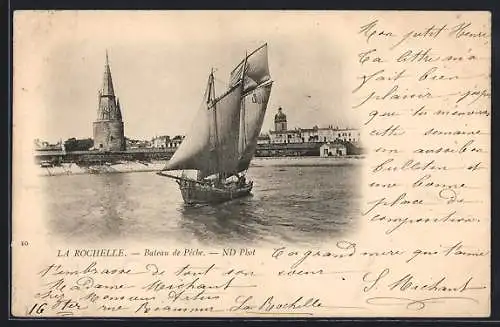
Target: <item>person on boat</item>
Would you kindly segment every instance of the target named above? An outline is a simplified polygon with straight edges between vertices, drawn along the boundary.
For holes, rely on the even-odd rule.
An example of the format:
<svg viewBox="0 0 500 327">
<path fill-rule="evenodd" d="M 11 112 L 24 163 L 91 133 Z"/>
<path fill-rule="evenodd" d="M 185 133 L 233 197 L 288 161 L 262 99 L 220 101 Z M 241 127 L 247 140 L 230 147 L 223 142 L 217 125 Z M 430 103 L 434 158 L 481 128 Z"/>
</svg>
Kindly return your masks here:
<svg viewBox="0 0 500 327">
<path fill-rule="evenodd" d="M 238 177 L 238 185 L 241 187 L 245 186 L 246 182 L 246 179 L 244 175 L 242 175 Z"/>
</svg>

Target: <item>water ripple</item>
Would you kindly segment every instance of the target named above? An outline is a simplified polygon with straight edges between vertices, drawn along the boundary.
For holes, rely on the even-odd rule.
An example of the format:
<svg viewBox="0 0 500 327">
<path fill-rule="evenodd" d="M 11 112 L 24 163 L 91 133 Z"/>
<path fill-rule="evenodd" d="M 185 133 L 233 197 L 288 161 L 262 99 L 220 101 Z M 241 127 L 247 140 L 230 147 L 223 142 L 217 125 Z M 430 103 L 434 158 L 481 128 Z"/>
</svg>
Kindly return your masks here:
<svg viewBox="0 0 500 327">
<path fill-rule="evenodd" d="M 168 179 L 160 178 L 153 173 L 58 176 L 40 179 L 45 198 L 48 224 L 53 236 L 66 239 L 71 242 L 109 240 L 149 240 L 174 239 L 180 242 L 188 241 L 194 238 L 199 242 L 209 244 L 244 243 L 254 245 L 258 243 L 284 243 L 305 244 L 325 242 L 337 237 L 341 237 L 354 228 L 358 214 L 360 166 L 346 164 L 333 166 L 286 165 L 286 169 L 269 166 L 252 167 L 247 176 L 254 181 L 253 195 L 222 204 L 189 207 L 184 205 L 176 183 Z"/>
</svg>

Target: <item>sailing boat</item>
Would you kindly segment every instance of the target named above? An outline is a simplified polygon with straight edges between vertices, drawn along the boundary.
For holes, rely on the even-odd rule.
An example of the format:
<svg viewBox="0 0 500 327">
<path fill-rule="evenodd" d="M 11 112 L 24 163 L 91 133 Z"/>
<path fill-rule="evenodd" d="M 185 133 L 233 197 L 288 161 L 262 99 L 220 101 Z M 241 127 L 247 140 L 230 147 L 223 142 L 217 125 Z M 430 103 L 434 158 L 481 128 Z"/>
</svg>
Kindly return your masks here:
<svg viewBox="0 0 500 327">
<path fill-rule="evenodd" d="M 262 126 L 273 82 L 270 77 L 268 64 L 267 43 L 247 55 L 231 72 L 228 89 L 220 96 L 215 96 L 214 73 L 213 69 L 209 75 L 203 103 L 196 117 L 191 130 L 186 136 L 175 153 L 163 169 L 157 174 L 175 179 L 179 186 L 185 204 L 212 203 L 218 203 L 227 201 L 250 194 L 254 182 L 246 180 L 246 172 L 255 153 L 257 142 Z M 193 170 L 197 171 L 196 178 L 187 176 L 184 172 L 179 176 L 173 175 L 165 171 Z"/>
</svg>

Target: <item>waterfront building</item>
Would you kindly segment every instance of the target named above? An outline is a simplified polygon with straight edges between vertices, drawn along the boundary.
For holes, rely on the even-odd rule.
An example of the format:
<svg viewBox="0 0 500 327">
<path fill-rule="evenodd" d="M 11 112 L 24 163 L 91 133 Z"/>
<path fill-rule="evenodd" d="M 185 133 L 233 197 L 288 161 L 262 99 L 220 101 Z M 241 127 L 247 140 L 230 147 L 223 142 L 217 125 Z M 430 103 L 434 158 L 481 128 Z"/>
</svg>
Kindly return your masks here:
<svg viewBox="0 0 500 327">
<path fill-rule="evenodd" d="M 179 147 L 183 140 L 185 136 L 177 135 L 173 137 L 171 142 L 169 146 L 172 148 L 176 148 Z"/>
<path fill-rule="evenodd" d="M 153 148 L 170 149 L 176 149 L 181 143 L 184 138 L 183 136 L 179 135 L 177 135 L 172 138 L 171 139 L 169 135 L 164 135 L 162 136 L 157 136 L 152 139 L 151 144 Z"/>
<path fill-rule="evenodd" d="M 360 139 L 360 133 L 358 129 L 344 128 L 334 127 L 331 125 L 327 127 L 321 127 L 315 126 L 309 129 L 299 129 L 301 137 L 304 142 L 331 142 L 341 140 L 347 142 L 355 143 L 359 143 Z"/>
<path fill-rule="evenodd" d="M 341 128 L 330 125 L 327 127 L 321 127 L 315 126 L 312 128 L 296 128 L 292 130 L 287 130 L 287 118 L 281 107 L 280 107 L 274 119 L 274 130 L 269 132 L 269 143 L 273 144 L 294 143 L 322 143 L 340 141 L 349 142 L 355 144 L 359 143 L 360 139 L 360 134 L 359 130 L 350 128 Z"/>
<path fill-rule="evenodd" d="M 47 141 L 43 141 L 38 138 L 34 140 L 34 149 L 37 151 L 64 151 L 64 144 L 61 139 L 55 144 L 51 144 Z"/>
<path fill-rule="evenodd" d="M 122 120 L 122 114 L 119 100 L 115 95 L 108 57 L 108 53 L 106 52 L 103 83 L 102 88 L 98 94 L 98 103 L 97 118 L 93 125 L 93 129 L 94 149 L 101 151 L 123 151 L 126 147 L 124 132 L 124 124 Z"/>
<path fill-rule="evenodd" d="M 126 143 L 126 148 L 127 150 L 136 149 L 143 149 L 150 148 L 151 146 L 151 142 L 146 140 L 137 140 L 126 138 L 125 137 Z"/>
<path fill-rule="evenodd" d="M 339 156 L 343 156 L 347 154 L 347 148 L 344 144 L 340 143 L 332 143 L 328 142 L 330 143 L 324 143 L 320 148 L 320 157 Z"/>
<path fill-rule="evenodd" d="M 293 143 L 303 143 L 303 141 L 300 134 L 300 131 L 297 129 L 293 130 L 290 130 L 278 132 L 279 131 L 270 131 L 269 135 L 270 137 L 270 143 L 276 144 Z"/>
<path fill-rule="evenodd" d="M 170 137 L 167 135 L 163 135 L 165 136 L 157 136 L 152 139 L 151 144 L 153 148 L 166 148 L 170 142 Z"/>
<path fill-rule="evenodd" d="M 279 107 L 278 112 L 274 118 L 274 127 L 275 127 L 274 131 L 270 131 L 270 143 L 300 143 L 300 133 L 296 130 L 287 130 L 287 118 L 283 111 L 281 107 Z"/>
<path fill-rule="evenodd" d="M 275 116 L 274 120 L 275 126 L 275 132 L 286 132 L 287 130 L 287 118 L 283 111 L 281 107 L 279 107 L 278 112 Z"/>
</svg>

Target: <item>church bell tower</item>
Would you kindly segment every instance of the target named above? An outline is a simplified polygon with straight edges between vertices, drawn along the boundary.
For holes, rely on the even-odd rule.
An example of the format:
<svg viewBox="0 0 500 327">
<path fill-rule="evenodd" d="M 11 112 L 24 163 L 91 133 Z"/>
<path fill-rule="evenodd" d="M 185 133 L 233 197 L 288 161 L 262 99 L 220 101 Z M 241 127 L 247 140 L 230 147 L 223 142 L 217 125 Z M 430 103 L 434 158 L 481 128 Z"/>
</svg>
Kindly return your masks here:
<svg viewBox="0 0 500 327">
<path fill-rule="evenodd" d="M 275 116 L 274 120 L 275 126 L 275 131 L 278 132 L 282 132 L 287 131 L 287 118 L 283 111 L 281 107 L 279 107 L 278 112 Z"/>
<path fill-rule="evenodd" d="M 125 150 L 124 124 L 122 120 L 122 115 L 119 100 L 115 96 L 111 73 L 109 63 L 107 50 L 106 55 L 102 88 L 98 93 L 98 103 L 97 118 L 93 125 L 94 149 L 102 151 L 121 151 Z"/>
</svg>

